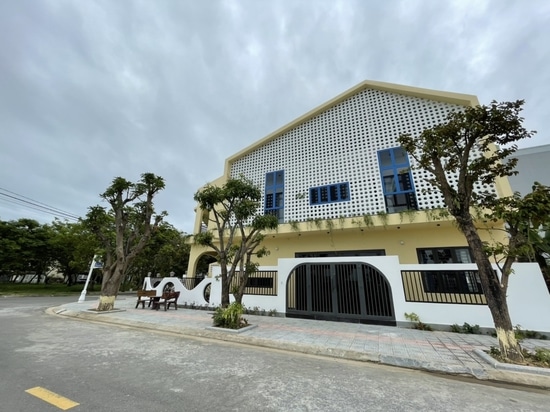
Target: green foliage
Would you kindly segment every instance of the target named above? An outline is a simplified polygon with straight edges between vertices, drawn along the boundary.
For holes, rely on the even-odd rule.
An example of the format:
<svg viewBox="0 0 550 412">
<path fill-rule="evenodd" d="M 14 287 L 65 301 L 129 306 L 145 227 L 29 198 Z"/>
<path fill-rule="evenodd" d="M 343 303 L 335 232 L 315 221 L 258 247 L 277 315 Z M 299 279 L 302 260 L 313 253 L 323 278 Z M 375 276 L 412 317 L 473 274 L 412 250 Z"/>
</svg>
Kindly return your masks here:
<svg viewBox="0 0 550 412">
<path fill-rule="evenodd" d="M 545 340 L 548 338 L 544 335 L 542 335 L 536 331 L 524 330 L 521 327 L 521 325 L 516 325 L 514 328 L 514 332 L 515 336 L 518 341 L 521 341 L 525 339 L 538 339 Z"/>
<path fill-rule="evenodd" d="M 496 327 L 502 328 L 507 332 L 511 332 L 511 321 L 509 316 L 501 317 L 500 313 L 508 313 L 506 295 L 510 270 L 503 270 L 500 279 L 493 269 L 488 255 L 484 252 L 482 242 L 471 211 L 477 207 L 481 209 L 490 208 L 495 202 L 497 195 L 492 191 L 475 189 L 480 185 L 492 185 L 497 183 L 500 178 L 514 175 L 517 160 L 510 157 L 517 149 L 515 142 L 532 136 L 534 132 L 526 130 L 522 125 L 523 119 L 520 115 L 524 101 L 520 100 L 513 102 L 493 102 L 488 106 L 483 105 L 466 107 L 459 111 L 450 112 L 445 122 L 423 131 L 420 136 L 407 134 L 399 135 L 398 143 L 415 159 L 418 168 L 428 172 L 431 176 L 427 180 L 430 185 L 426 190 L 437 190 L 441 193 L 448 211 L 454 218 L 458 228 L 465 236 L 479 270 L 479 274 Z M 512 342 L 502 341 L 500 346 L 508 348 L 507 355 L 521 359 L 521 348 Z M 503 340 L 507 335 L 501 334 Z M 501 285 L 496 287 L 487 285 Z"/>
<path fill-rule="evenodd" d="M 388 213 L 385 211 L 379 211 L 376 215 L 380 220 L 385 228 L 386 228 L 388 220 Z"/>
<path fill-rule="evenodd" d="M 489 352 L 490 355 L 496 358 L 499 358 L 501 356 L 501 352 L 500 349 L 494 346 L 491 346 Z"/>
<path fill-rule="evenodd" d="M 316 228 L 318 229 L 322 229 L 322 221 L 324 221 L 320 218 L 314 218 L 313 220 L 313 224 L 314 222 Z"/>
<path fill-rule="evenodd" d="M 373 220 L 371 215 L 365 214 L 363 216 L 363 221 L 366 227 L 372 227 L 374 224 Z"/>
<path fill-rule="evenodd" d="M 541 367 L 546 368 L 550 367 L 550 350 L 545 348 L 536 348 L 534 353 L 530 351 L 526 350 L 521 350 L 525 361 L 519 364 L 526 364 L 530 366 Z M 500 349 L 491 345 L 488 354 L 497 360 L 510 363 L 509 360 L 504 358 Z"/>
<path fill-rule="evenodd" d="M 215 310 L 213 317 L 213 326 L 218 327 L 233 329 L 239 329 L 248 325 L 248 323 L 246 319 L 242 317 L 244 312 L 244 308 L 239 302 L 234 302 L 225 308 L 219 307 Z"/>
<path fill-rule="evenodd" d="M 550 188 L 539 183 L 535 182 L 530 193 L 522 197 L 520 193 L 515 192 L 513 196 L 495 199 L 491 206 L 490 212 L 484 216 L 493 222 L 502 221 L 506 222 L 506 230 L 509 235 L 506 243 L 499 242 L 486 245 L 485 250 L 494 257 L 499 264 L 502 273 L 510 273 L 512 264 L 519 259 L 532 261 L 536 260 L 544 273 L 547 267 L 545 257 L 550 251 L 549 237 L 540 235 L 540 229 L 547 229 L 550 225 Z"/>
<path fill-rule="evenodd" d="M 409 223 L 413 223 L 416 218 L 418 211 L 413 209 L 407 209 L 405 210 L 399 211 L 400 223 L 403 223 L 405 220 L 406 216 Z"/>
<path fill-rule="evenodd" d="M 172 271 L 177 276 L 181 276 L 186 272 L 189 260 L 190 249 L 190 245 L 186 240 L 190 237 L 173 227 L 170 223 L 164 221 L 159 223 L 158 227 L 152 234 L 144 249 L 137 255 L 132 265 L 128 270 L 125 280 L 125 287 L 134 289 L 141 286 L 144 278 L 148 273 L 155 274 L 159 273 L 163 276 L 168 276 Z"/>
<path fill-rule="evenodd" d="M 48 269 L 56 259 L 52 249 L 51 241 L 53 233 L 52 229 L 49 225 L 40 223 L 31 219 L 20 219 L 15 221 L 0 221 L 0 274 L 7 276 L 12 275 L 34 273 L 38 275 L 45 275 Z"/>
<path fill-rule="evenodd" d="M 278 218 L 270 214 L 266 215 L 260 212 L 262 201 L 262 195 L 260 189 L 251 181 L 242 177 L 237 179 L 230 179 L 221 187 L 210 185 L 204 187 L 195 193 L 194 200 L 198 202 L 199 206 L 207 215 L 210 225 L 215 227 L 214 231 L 207 231 L 194 235 L 194 240 L 196 244 L 211 248 L 216 254 L 216 258 L 220 265 L 222 286 L 221 306 L 226 308 L 229 304 L 230 286 L 238 268 L 242 278 L 238 284 L 238 289 L 234 290 L 234 296 L 237 302 L 241 302 L 248 275 L 244 268 L 254 267 L 251 263 L 252 256 L 262 257 L 268 253 L 266 248 L 255 251 L 264 239 L 263 231 L 278 229 Z"/>
<path fill-rule="evenodd" d="M 79 284 L 75 284 L 70 286 L 62 283 L 42 284 L 14 283 L 0 283 L 0 296 L 15 295 L 48 296 L 56 296 L 77 295 L 81 293 L 83 285 Z"/>
<path fill-rule="evenodd" d="M 100 248 L 100 244 L 90 231 L 86 229 L 81 222 L 72 223 L 56 220 L 51 224 L 52 232 L 52 237 L 50 241 L 55 261 L 53 265 L 63 274 L 68 285 L 75 284 L 77 274 L 88 272 L 91 258 Z"/>
<path fill-rule="evenodd" d="M 448 197 L 445 202 L 454 216 L 465 210 L 469 212 L 472 200 L 478 203 L 493 199 L 495 194 L 487 192 L 473 192 L 475 183 L 490 184 L 495 183 L 495 178 L 512 175 L 517 163 L 515 159 L 506 161 L 517 149 L 514 142 L 531 137 L 535 133 L 522 127 L 523 118 L 519 117 L 524 101 L 519 100 L 514 102 L 493 102 L 488 106 L 467 107 L 462 111 L 455 111 L 448 114 L 446 122 L 424 131 L 420 137 L 404 134 L 397 139 L 408 153 L 414 156 L 421 168 L 432 172 L 433 177 L 430 181 L 434 186 L 443 190 L 445 196 L 450 196 L 462 202 L 454 202 Z M 446 177 L 441 173 L 457 173 L 460 188 L 454 191 L 442 180 Z M 474 147 L 483 152 L 483 156 L 469 156 Z"/>
<path fill-rule="evenodd" d="M 153 232 L 155 232 L 165 216 L 166 212 L 155 214 L 153 203 L 154 198 L 165 186 L 164 179 L 151 173 L 143 173 L 139 181 L 133 183 L 121 177 L 114 178 L 110 186 L 99 196 L 111 206 L 108 210 L 100 206 L 94 206 L 90 208 L 83 223 L 85 228 L 91 231 L 101 244 L 103 251 L 103 271 L 102 296 L 116 296 L 120 286 L 128 270 L 138 255 L 147 245 Z M 101 299 L 97 310 L 101 311 L 112 309 L 112 303 L 102 304 Z"/>
<path fill-rule="evenodd" d="M 409 223 L 413 223 L 416 218 L 417 214 L 417 210 L 412 209 L 408 209 L 404 211 L 404 212 L 408 219 Z"/>
<path fill-rule="evenodd" d="M 481 334 L 481 331 L 479 325 L 470 325 L 469 323 L 465 322 L 461 327 L 457 324 L 453 324 L 450 328 L 451 332 L 457 333 L 468 334 Z"/>
<path fill-rule="evenodd" d="M 550 364 L 550 351 L 549 349 L 541 348 L 537 348 L 535 351 L 534 357 L 539 361 L 548 364 Z"/>
<path fill-rule="evenodd" d="M 289 223 L 292 230 L 297 232 L 300 231 L 300 225 L 298 221 L 290 221 Z"/>
<path fill-rule="evenodd" d="M 346 217 L 342 215 L 340 215 L 338 219 L 339 219 L 339 224 L 341 229 L 343 229 L 345 226 Z"/>
<path fill-rule="evenodd" d="M 413 328 L 415 329 L 429 331 L 433 331 L 433 329 L 429 325 L 422 322 L 417 314 L 413 312 L 409 313 L 405 313 L 404 315 L 407 320 L 414 323 Z"/>
</svg>

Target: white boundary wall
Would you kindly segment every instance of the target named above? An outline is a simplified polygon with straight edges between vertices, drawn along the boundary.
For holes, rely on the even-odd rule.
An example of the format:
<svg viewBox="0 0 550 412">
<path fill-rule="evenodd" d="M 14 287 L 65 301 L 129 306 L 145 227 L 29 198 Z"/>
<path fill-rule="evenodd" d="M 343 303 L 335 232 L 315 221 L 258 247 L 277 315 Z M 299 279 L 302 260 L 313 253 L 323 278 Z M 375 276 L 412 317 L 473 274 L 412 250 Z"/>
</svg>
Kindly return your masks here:
<svg viewBox="0 0 550 412">
<path fill-rule="evenodd" d="M 146 277 L 142 286 L 144 290 L 156 290 L 157 296 L 161 296 L 164 288 L 167 284 L 172 283 L 174 291 L 179 291 L 180 295 L 178 299 L 178 304 L 182 305 L 189 304 L 187 305 L 193 304 L 197 306 L 210 306 L 208 302 L 204 298 L 204 290 L 212 281 L 212 279 L 208 278 L 203 279 L 196 287 L 190 290 L 185 287 L 180 278 L 174 277 L 164 277 L 157 286 L 153 287 L 150 277 Z"/>
<path fill-rule="evenodd" d="M 488 305 L 406 302 L 401 277 L 401 270 L 415 271 L 428 270 L 477 270 L 476 264 L 427 264 L 401 265 L 397 256 L 377 256 L 373 257 L 304 258 L 296 259 L 279 259 L 277 267 L 260 267 L 259 270 L 278 271 L 278 296 L 248 295 L 243 296 L 243 304 L 248 308 L 257 308 L 269 311 L 274 309 L 282 315 L 286 310 L 286 283 L 289 275 L 296 266 L 303 263 L 352 262 L 361 262 L 372 266 L 384 274 L 391 286 L 397 325 L 410 323 L 403 314 L 414 312 L 419 316 L 422 322 L 435 325 L 448 325 L 457 324 L 461 326 L 466 322 L 472 325 L 478 325 L 482 328 L 495 328 Z M 508 293 L 508 303 L 513 325 L 520 325 L 522 329 L 543 332 L 550 332 L 550 295 L 537 263 L 516 263 L 513 267 L 514 272 L 510 278 Z M 221 281 L 216 278 L 220 273 L 220 266 L 212 266 L 211 306 L 219 306 L 221 298 Z"/>
</svg>

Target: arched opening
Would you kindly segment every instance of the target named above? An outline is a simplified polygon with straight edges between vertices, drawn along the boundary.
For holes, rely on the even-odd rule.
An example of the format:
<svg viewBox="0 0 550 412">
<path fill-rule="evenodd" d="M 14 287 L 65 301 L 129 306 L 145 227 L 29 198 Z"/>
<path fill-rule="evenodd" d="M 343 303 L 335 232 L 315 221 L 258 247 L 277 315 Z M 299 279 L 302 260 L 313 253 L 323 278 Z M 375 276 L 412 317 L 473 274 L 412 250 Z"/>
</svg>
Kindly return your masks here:
<svg viewBox="0 0 550 412">
<path fill-rule="evenodd" d="M 392 297 L 391 287 L 385 276 L 375 268 L 365 263 L 353 262 L 349 263 L 306 263 L 298 265 L 291 273 L 287 280 L 286 291 L 286 316 L 295 317 L 363 323 L 379 324 L 395 326 L 396 323 Z"/>
<path fill-rule="evenodd" d="M 212 252 L 207 252 L 202 254 L 197 261 L 195 268 L 195 277 L 202 279 L 208 275 L 209 269 L 209 265 L 217 261 L 215 254 Z"/>
</svg>

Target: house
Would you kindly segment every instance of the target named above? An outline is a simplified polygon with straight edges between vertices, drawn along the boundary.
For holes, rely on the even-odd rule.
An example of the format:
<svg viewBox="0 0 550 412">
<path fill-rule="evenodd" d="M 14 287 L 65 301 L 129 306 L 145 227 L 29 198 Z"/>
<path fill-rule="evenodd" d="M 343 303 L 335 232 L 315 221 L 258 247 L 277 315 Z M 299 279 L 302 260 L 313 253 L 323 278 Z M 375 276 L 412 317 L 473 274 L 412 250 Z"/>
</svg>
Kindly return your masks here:
<svg viewBox="0 0 550 412">
<path fill-rule="evenodd" d="M 221 185 L 229 178 L 244 176 L 260 187 L 264 196 L 264 212 L 278 216 L 279 230 L 268 233 L 264 243 L 271 254 L 259 260 L 260 269 L 251 279 L 242 303 L 291 316 L 398 325 L 406 322 L 404 312 L 416 312 L 425 322 L 436 324 L 470 323 L 490 327 L 492 322 L 467 243 L 450 218 L 439 216 L 445 204 L 439 192 L 429 190 L 426 171 L 416 169 L 414 160 L 396 142 L 401 133 L 420 134 L 424 129 L 444 122 L 448 113 L 479 104 L 476 96 L 430 90 L 373 81 L 365 81 L 293 121 L 227 159 L 223 176 L 210 184 Z M 550 331 L 550 322 L 533 323 L 530 308 L 512 309 L 527 328 Z M 477 190 L 490 191 L 501 197 L 512 193 L 508 179 L 499 179 L 494 186 L 478 186 Z M 195 244 L 191 249 L 188 273 L 194 273 L 200 257 L 214 253 Z M 210 274 L 210 304 L 219 302 L 219 282 L 215 281 L 219 268 L 213 265 Z M 197 208 L 194 233 L 210 229 L 207 215 Z M 500 231 L 484 231 L 481 236 L 487 241 L 504 236 Z M 515 267 L 516 272 L 531 273 L 539 269 L 532 265 L 527 268 Z"/>
</svg>

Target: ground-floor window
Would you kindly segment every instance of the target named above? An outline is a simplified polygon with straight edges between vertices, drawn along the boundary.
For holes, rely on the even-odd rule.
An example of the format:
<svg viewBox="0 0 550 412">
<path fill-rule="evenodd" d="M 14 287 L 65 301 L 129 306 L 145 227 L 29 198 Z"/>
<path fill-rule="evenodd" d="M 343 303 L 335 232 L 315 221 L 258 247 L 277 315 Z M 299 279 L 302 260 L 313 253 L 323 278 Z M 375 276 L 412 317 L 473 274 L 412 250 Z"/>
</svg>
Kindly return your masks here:
<svg viewBox="0 0 550 412">
<path fill-rule="evenodd" d="M 423 271 L 422 276 L 424 291 L 427 293 L 466 293 L 483 294 L 479 274 L 475 271 L 443 271 L 431 272 Z"/>
<path fill-rule="evenodd" d="M 420 264 L 441 263 L 473 263 L 473 261 L 469 248 L 465 247 L 442 247 L 438 248 L 418 248 L 417 250 L 418 260 Z"/>
<path fill-rule="evenodd" d="M 372 250 L 358 250 L 336 251 L 323 251 L 301 252 L 295 252 L 295 258 L 299 258 L 334 257 L 343 257 L 366 256 L 385 256 L 385 249 L 374 249 Z"/>
</svg>

